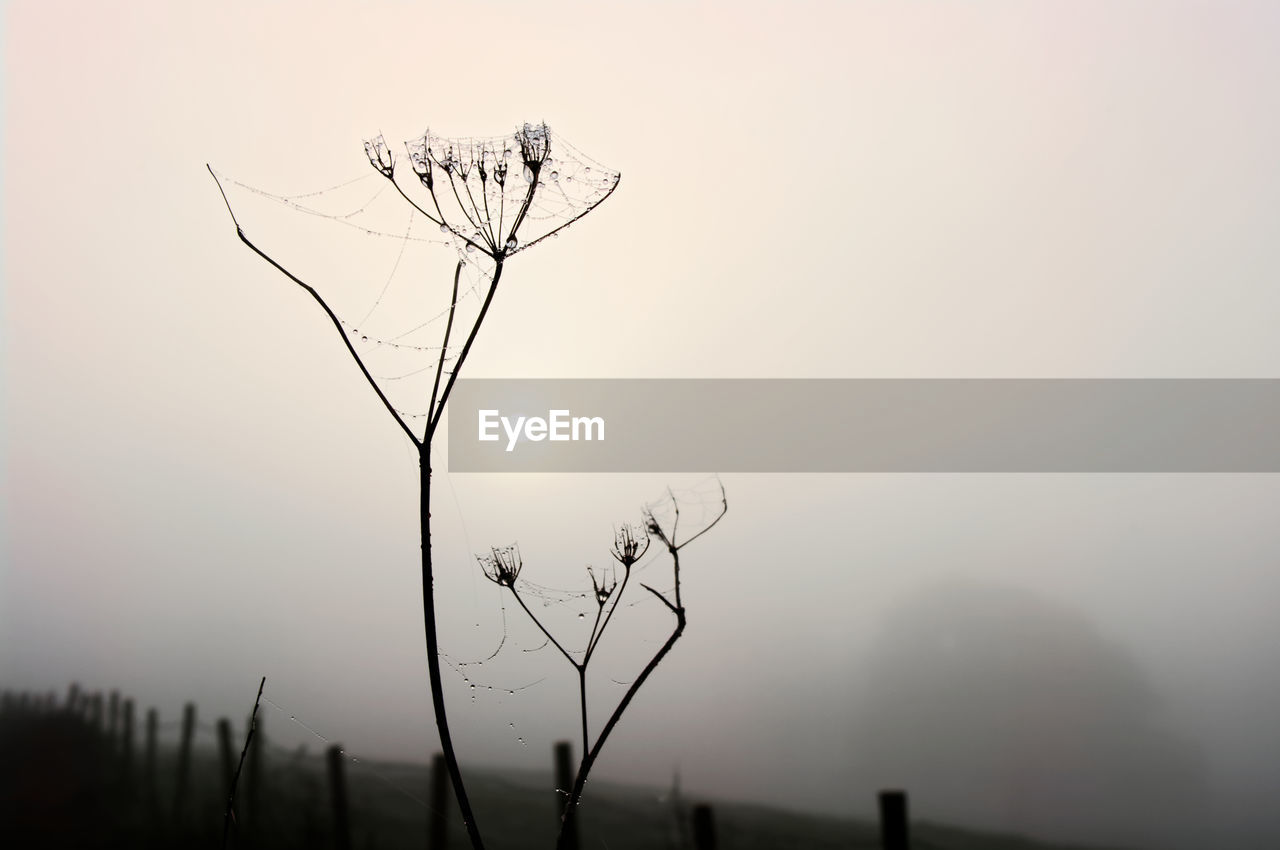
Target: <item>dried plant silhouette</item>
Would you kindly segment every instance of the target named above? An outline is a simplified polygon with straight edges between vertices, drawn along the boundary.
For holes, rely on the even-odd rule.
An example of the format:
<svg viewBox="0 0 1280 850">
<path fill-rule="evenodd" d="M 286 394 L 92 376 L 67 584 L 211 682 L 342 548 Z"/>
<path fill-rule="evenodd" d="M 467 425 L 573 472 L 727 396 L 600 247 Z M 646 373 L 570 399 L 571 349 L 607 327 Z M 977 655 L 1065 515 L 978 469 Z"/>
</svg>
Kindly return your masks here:
<svg viewBox="0 0 1280 850">
<path fill-rule="evenodd" d="M 364 143 L 367 161 L 410 208 L 410 222 L 400 250 L 410 241 L 445 241 L 458 253 L 447 310 L 405 331 L 381 336 L 362 329 L 371 312 L 349 322 L 314 285 L 262 249 L 245 231 L 226 192 L 229 182 L 307 213 L 320 214 L 290 198 L 274 196 L 229 179 L 209 167 L 241 242 L 309 295 L 325 313 L 363 377 L 391 418 L 417 449 L 420 477 L 421 584 L 428 677 L 441 750 L 472 847 L 484 847 L 455 754 L 445 705 L 438 642 L 431 547 L 431 448 L 454 385 L 486 318 L 508 261 L 516 254 L 558 234 L 596 207 L 616 189 L 621 175 L 600 167 L 557 136 L 553 153 L 553 137 L 546 124 L 525 125 L 510 136 L 487 139 L 447 139 L 426 133 L 405 143 L 409 178 L 381 135 Z M 680 595 L 679 554 L 682 548 L 718 521 L 721 515 L 682 542 L 677 540 L 678 506 L 676 518 L 665 528 L 650 511 L 644 528 L 620 530 L 615 553 L 622 570 L 622 580 L 592 574 L 599 608 L 590 643 L 580 662 L 555 643 L 579 672 L 582 689 L 583 756 L 562 817 L 562 840 L 589 772 L 610 732 L 638 689 L 684 631 L 685 617 Z M 672 560 L 675 582 L 672 597 L 647 587 L 676 617 L 673 633 L 622 698 L 592 746 L 587 748 L 585 669 L 626 588 L 631 569 L 652 537 L 662 542 Z M 379 351 L 427 353 L 432 359 L 427 366 L 398 375 L 375 375 L 366 358 Z M 516 582 L 520 567 L 518 549 L 495 550 L 483 562 L 491 579 L 509 588 L 524 607 Z M 428 399 L 424 412 L 415 413 L 393 403 L 384 383 L 416 375 L 431 378 L 420 390 Z M 435 317 L 445 319 L 438 343 L 427 346 L 411 335 L 429 327 Z M 434 240 L 410 236 L 416 217 L 431 223 Z M 459 307 L 464 294 L 475 293 L 480 307 L 465 318 Z M 479 278 L 479 285 L 463 291 L 463 271 Z M 349 226 L 351 215 L 330 217 Z M 367 235 L 388 235 L 365 229 Z"/>
<path fill-rule="evenodd" d="M 524 563 L 517 545 L 491 549 L 490 554 L 476 556 L 487 578 L 509 591 L 524 612 L 577 673 L 582 747 L 582 755 L 572 787 L 567 791 L 557 843 L 559 849 L 577 846 L 573 837 L 576 811 L 588 776 L 607 739 L 636 694 L 684 632 L 687 620 L 681 594 L 680 553 L 688 545 L 719 523 L 727 511 L 727 501 L 722 484 L 719 488 L 719 507 L 712 517 L 680 541 L 680 503 L 670 489 L 664 502 L 644 508 L 642 526 L 622 525 L 616 530 L 611 555 L 623 572 L 620 582 L 615 567 L 599 572 L 587 566 L 596 612 L 585 647 L 577 657 L 547 628 L 526 602 L 517 583 Z M 616 704 L 593 744 L 589 734 L 587 677 L 588 667 L 607 628 L 621 604 L 635 567 L 655 540 L 666 550 L 672 565 L 673 588 L 668 595 L 647 584 L 640 584 L 674 614 L 675 622 L 671 633 Z"/>
<path fill-rule="evenodd" d="M 253 708 L 246 727 L 246 736 L 235 771 L 231 779 L 224 814 L 222 847 L 226 849 L 229 839 L 232 825 L 237 823 L 235 808 L 236 790 L 255 734 L 257 717 L 261 702 L 266 679 L 264 675 L 261 680 Z"/>
</svg>

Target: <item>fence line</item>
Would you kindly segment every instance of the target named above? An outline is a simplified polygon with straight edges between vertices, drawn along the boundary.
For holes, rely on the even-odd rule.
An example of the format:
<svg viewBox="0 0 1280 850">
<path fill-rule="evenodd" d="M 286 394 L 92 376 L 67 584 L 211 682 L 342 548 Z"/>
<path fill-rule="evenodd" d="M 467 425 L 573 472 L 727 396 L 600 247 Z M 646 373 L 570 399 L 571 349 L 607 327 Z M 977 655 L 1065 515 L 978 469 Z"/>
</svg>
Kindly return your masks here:
<svg viewBox="0 0 1280 850">
<path fill-rule="evenodd" d="M 132 802 L 144 822 L 173 836 L 190 823 L 194 739 L 198 730 L 216 736 L 216 763 L 220 775 L 216 784 L 223 805 L 232 794 L 231 780 L 235 769 L 232 722 L 221 717 L 214 724 L 198 723 L 195 703 L 183 705 L 167 820 L 161 817 L 159 746 L 159 731 L 179 727 L 179 723 L 161 723 L 155 707 L 146 709 L 141 762 L 135 760 L 135 701 L 113 690 L 106 698 L 101 692 L 87 692 L 73 681 L 60 708 L 54 691 L 42 694 L 4 692 L 0 700 L 0 713 L 6 720 L 44 717 L 69 719 L 88 728 L 97 737 L 109 758 L 117 765 L 119 781 L 135 796 Z M 341 747 L 289 714 L 290 718 L 327 744 L 325 759 L 329 799 L 331 840 L 336 850 L 352 850 L 352 826 L 346 764 L 359 762 Z M 365 762 L 366 768 L 428 813 L 428 850 L 447 850 L 452 791 L 442 756 L 436 754 L 430 766 L 430 804 L 413 795 Z M 233 801 L 237 833 L 242 837 L 261 830 L 266 821 L 262 802 L 265 778 L 263 759 L 268 746 L 260 729 L 250 741 L 240 797 Z M 907 850 L 912 846 L 941 850 L 935 843 L 910 839 L 907 792 L 888 788 L 878 793 L 880 840 L 875 844 L 849 844 L 850 848 L 875 846 L 887 850 Z M 717 850 L 719 839 L 713 807 L 706 802 L 680 813 L 691 829 L 681 829 L 682 843 L 692 837 L 693 850 Z M 557 830 L 564 811 L 566 792 L 574 783 L 572 743 L 559 740 L 553 747 Z M 578 817 L 569 826 L 570 847 L 579 848 Z M 298 755 L 302 752 L 271 745 L 273 752 Z M 263 702 L 284 713 L 281 707 L 264 698 Z"/>
</svg>

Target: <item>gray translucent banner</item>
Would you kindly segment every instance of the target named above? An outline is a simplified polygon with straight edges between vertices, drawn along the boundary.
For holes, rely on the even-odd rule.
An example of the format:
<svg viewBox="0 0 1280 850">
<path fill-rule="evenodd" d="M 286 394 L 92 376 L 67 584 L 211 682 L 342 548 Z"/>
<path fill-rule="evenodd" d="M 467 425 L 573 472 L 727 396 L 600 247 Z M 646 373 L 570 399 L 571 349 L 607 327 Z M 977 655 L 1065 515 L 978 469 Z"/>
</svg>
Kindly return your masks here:
<svg viewBox="0 0 1280 850">
<path fill-rule="evenodd" d="M 449 471 L 462 472 L 1280 472 L 1280 379 L 1088 380 L 1084 379 L 616 380 L 463 380 L 456 384 L 449 405 Z"/>
</svg>

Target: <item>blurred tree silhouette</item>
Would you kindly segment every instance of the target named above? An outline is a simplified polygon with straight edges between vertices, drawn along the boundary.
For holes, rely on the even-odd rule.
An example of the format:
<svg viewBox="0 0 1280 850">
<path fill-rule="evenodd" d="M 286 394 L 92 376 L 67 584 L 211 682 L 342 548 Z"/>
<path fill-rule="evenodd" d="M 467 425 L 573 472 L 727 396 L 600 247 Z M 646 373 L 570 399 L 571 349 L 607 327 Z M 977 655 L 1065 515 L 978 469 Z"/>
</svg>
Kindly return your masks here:
<svg viewBox="0 0 1280 850">
<path fill-rule="evenodd" d="M 1128 842 L 1161 846 L 1194 846 L 1205 818 L 1206 778 L 1197 750 L 1161 724 L 1159 701 L 1136 663 L 1122 649 L 1101 637 L 1087 620 L 1064 607 L 1017 588 L 956 580 L 922 589 L 892 610 L 873 652 L 864 704 L 856 714 L 854 747 L 869 778 L 911 788 L 935 817 L 1073 840 Z"/>
</svg>

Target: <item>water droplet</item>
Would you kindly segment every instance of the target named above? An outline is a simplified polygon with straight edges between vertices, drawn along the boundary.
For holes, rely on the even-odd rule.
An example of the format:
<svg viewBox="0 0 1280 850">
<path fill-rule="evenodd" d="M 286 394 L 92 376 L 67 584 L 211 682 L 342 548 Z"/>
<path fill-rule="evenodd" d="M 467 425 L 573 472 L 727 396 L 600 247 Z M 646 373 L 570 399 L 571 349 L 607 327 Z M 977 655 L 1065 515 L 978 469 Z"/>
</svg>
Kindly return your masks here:
<svg viewBox="0 0 1280 850">
<path fill-rule="evenodd" d="M 512 155 L 512 151 L 509 148 L 505 150 L 503 155 L 504 159 L 510 159 Z"/>
<path fill-rule="evenodd" d="M 470 689 L 474 691 L 476 687 L 474 683 L 470 685 Z"/>
<path fill-rule="evenodd" d="M 514 729 L 514 724 L 513 722 L 509 722 L 509 727 L 513 729 Z"/>
<path fill-rule="evenodd" d="M 513 235 L 508 238 L 506 242 L 506 248 L 509 252 L 515 249 L 518 243 L 516 237 Z"/>
<path fill-rule="evenodd" d="M 292 721 L 296 721 L 296 717 L 294 715 L 290 715 L 290 720 Z"/>
<path fill-rule="evenodd" d="M 551 177 L 553 181 L 558 181 L 559 177 L 558 171 L 554 170 L 551 173 Z"/>
<path fill-rule="evenodd" d="M 585 614 L 580 612 L 578 615 L 579 620 L 580 619 L 584 619 L 585 618 Z"/>
<path fill-rule="evenodd" d="M 525 165 L 523 173 L 525 179 L 527 183 L 533 183 L 534 179 L 534 173 L 532 169 L 527 165 Z"/>
<path fill-rule="evenodd" d="M 442 223 L 439 228 L 442 233 L 448 233 L 449 229 L 448 224 Z"/>
<path fill-rule="evenodd" d="M 509 694 L 512 695 L 514 695 L 515 691 L 513 690 L 509 690 Z"/>
<path fill-rule="evenodd" d="M 476 249 L 473 243 L 468 242 L 466 246 L 466 251 L 473 254 Z"/>
<path fill-rule="evenodd" d="M 588 174 L 592 171 L 590 166 L 586 166 L 584 170 L 584 172 Z"/>
</svg>

